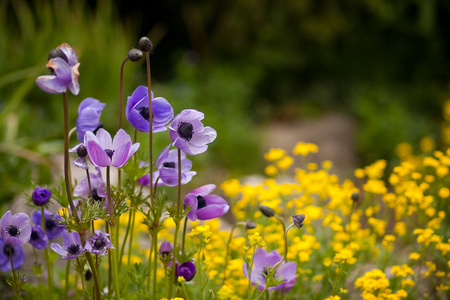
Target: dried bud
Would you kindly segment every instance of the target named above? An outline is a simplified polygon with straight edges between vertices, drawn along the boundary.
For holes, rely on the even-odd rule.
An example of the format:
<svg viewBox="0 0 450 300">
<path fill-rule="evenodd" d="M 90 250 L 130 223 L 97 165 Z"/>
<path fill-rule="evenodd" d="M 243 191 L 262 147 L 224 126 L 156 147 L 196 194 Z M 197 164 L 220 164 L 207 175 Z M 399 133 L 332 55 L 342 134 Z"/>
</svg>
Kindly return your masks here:
<svg viewBox="0 0 450 300">
<path fill-rule="evenodd" d="M 58 48 L 55 48 L 51 50 L 48 55 L 48 60 L 58 57 L 63 59 L 64 60 L 68 63 L 68 59 L 67 57 L 62 50 Z"/>
<path fill-rule="evenodd" d="M 81 158 L 83 158 L 87 156 L 87 150 L 85 146 L 84 145 L 80 145 L 77 149 L 76 151 L 78 156 Z"/>
<path fill-rule="evenodd" d="M 305 218 L 305 215 L 303 214 L 297 214 L 299 215 L 292 216 L 292 221 L 296 227 L 297 226 L 299 228 L 303 227 L 303 222 Z"/>
<path fill-rule="evenodd" d="M 357 202 L 359 199 L 359 193 L 355 192 L 351 195 L 351 199 L 353 202 Z"/>
<path fill-rule="evenodd" d="M 139 41 L 139 48 L 144 52 L 151 52 L 151 51 L 153 48 L 153 44 L 151 40 L 147 37 L 142 37 Z"/>
<path fill-rule="evenodd" d="M 128 55 L 127 56 L 130 61 L 135 62 L 139 61 L 143 56 L 143 54 L 141 50 L 137 49 L 131 49 L 128 53 Z"/>
<path fill-rule="evenodd" d="M 252 221 L 251 220 L 247 220 L 246 223 L 245 227 L 246 227 L 247 230 L 254 229 L 256 228 L 256 224 Z"/>
<path fill-rule="evenodd" d="M 271 208 L 267 206 L 261 205 L 259 205 L 259 210 L 267 217 L 273 217 L 275 215 L 275 211 Z"/>
</svg>

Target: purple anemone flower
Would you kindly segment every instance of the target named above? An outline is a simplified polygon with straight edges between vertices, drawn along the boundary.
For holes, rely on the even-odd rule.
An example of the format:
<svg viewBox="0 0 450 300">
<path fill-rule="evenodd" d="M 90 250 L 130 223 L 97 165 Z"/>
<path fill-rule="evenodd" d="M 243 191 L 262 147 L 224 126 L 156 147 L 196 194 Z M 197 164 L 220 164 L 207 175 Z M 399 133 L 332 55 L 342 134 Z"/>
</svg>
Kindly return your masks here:
<svg viewBox="0 0 450 300">
<path fill-rule="evenodd" d="M 94 200 L 99 201 L 103 201 L 106 196 L 107 196 L 106 191 L 105 184 L 103 180 L 100 168 L 96 167 L 97 174 L 89 172 L 90 183 L 92 191 L 92 196 Z M 85 199 L 90 198 L 89 182 L 87 176 L 80 182 L 79 182 L 75 188 L 73 193 L 75 197 L 81 197 Z"/>
<path fill-rule="evenodd" d="M 36 81 L 36 83 L 43 91 L 50 93 L 62 93 L 66 92 L 67 88 L 75 95 L 79 94 L 80 88 L 78 81 L 79 73 L 78 68 L 80 64 L 74 51 L 68 44 L 64 43 L 51 51 L 49 55 L 49 60 L 46 66 L 48 68 L 52 71 L 52 75 L 39 76 Z"/>
<path fill-rule="evenodd" d="M 229 209 L 228 203 L 222 198 L 216 195 L 208 195 L 217 187 L 213 184 L 209 184 L 196 189 L 187 194 L 184 200 L 184 210 L 190 205 L 191 209 L 186 216 L 192 221 L 201 220 L 207 220 L 219 217 L 227 213 Z"/>
<path fill-rule="evenodd" d="M 12 254 L 14 269 L 20 268 L 25 260 L 25 254 L 22 245 L 18 244 L 15 245 L 7 243 L 0 237 L 0 270 L 4 272 L 12 270 L 10 255 Z"/>
<path fill-rule="evenodd" d="M 67 151 L 72 152 L 76 152 L 78 157 L 73 163 L 76 167 L 86 170 L 89 168 L 87 162 L 86 157 L 87 159 L 87 150 L 85 146 L 81 143 L 72 148 Z"/>
<path fill-rule="evenodd" d="M 63 221 L 63 218 L 60 216 L 50 212 L 48 210 L 44 209 L 44 218 L 45 232 L 49 240 L 51 240 L 59 236 L 63 232 L 64 228 L 64 226 L 60 224 L 60 221 Z M 42 218 L 42 214 L 41 210 L 37 210 L 39 211 L 34 212 L 32 216 L 32 222 L 37 225 L 41 227 Z"/>
<path fill-rule="evenodd" d="M 43 206 L 48 202 L 52 195 L 50 191 L 48 189 L 42 188 L 39 186 L 37 186 L 33 192 L 32 195 L 32 202 L 37 206 Z"/>
<path fill-rule="evenodd" d="M 110 134 L 104 129 L 100 128 L 95 136 L 91 131 L 86 132 L 84 139 L 84 143 L 91 162 L 98 167 L 107 167 L 112 165 L 117 168 L 121 168 L 138 149 L 140 144 L 138 143 L 132 144 L 130 136 L 122 129 L 119 129 L 113 141 Z"/>
<path fill-rule="evenodd" d="M 46 247 L 48 243 L 48 238 L 41 227 L 41 226 L 36 225 L 36 226 L 31 227 L 31 234 L 29 242 L 33 247 L 40 250 L 46 248 Z"/>
<path fill-rule="evenodd" d="M 175 274 L 177 279 L 180 276 L 184 278 L 186 282 L 187 281 L 191 281 L 194 277 L 196 273 L 196 267 L 194 263 L 190 261 L 186 261 L 180 265 L 176 264 L 175 269 Z"/>
<path fill-rule="evenodd" d="M 64 231 L 62 234 L 63 245 L 61 246 L 60 244 L 54 243 L 51 244 L 51 249 L 59 254 L 65 259 L 70 259 L 75 258 L 81 255 L 84 251 L 83 247 L 81 243 L 80 235 L 76 232 L 69 232 Z"/>
<path fill-rule="evenodd" d="M 102 103 L 98 100 L 93 98 L 85 98 L 80 104 L 78 112 L 78 117 L 76 123 L 77 137 L 79 141 L 83 143 L 84 139 L 84 136 L 87 131 L 91 131 L 93 132 L 99 127 L 100 123 L 100 118 L 102 111 L 106 104 Z"/>
<path fill-rule="evenodd" d="M 96 230 L 94 235 L 87 239 L 84 250 L 87 252 L 90 252 L 97 255 L 104 256 L 110 248 L 114 249 L 114 247 L 109 238 L 108 239 L 109 234 L 101 232 L 100 230 Z"/>
<path fill-rule="evenodd" d="M 31 229 L 29 216 L 27 214 L 23 213 L 12 214 L 11 211 L 7 211 L 0 220 L 1 236 L 5 243 L 14 245 L 18 245 L 23 244 L 29 241 L 31 233 Z"/>
<path fill-rule="evenodd" d="M 157 184 L 158 186 L 164 184 L 164 185 L 173 187 L 178 185 L 178 157 L 177 150 L 175 149 L 169 151 L 170 144 L 161 152 L 156 162 L 157 171 L 153 172 L 153 187 L 158 177 L 160 180 Z M 186 158 L 186 154 L 183 152 L 181 152 L 181 184 L 183 185 L 191 181 L 193 176 L 198 172 L 190 171 L 192 167 L 192 162 Z M 150 181 L 148 174 L 138 179 L 138 183 L 142 185 L 150 186 L 149 181 Z"/>
<path fill-rule="evenodd" d="M 170 131 L 170 135 L 173 145 L 189 155 L 194 155 L 202 153 L 206 151 L 208 147 L 208 144 L 215 140 L 217 134 L 215 130 L 209 126 L 205 127 L 201 121 L 204 117 L 204 113 L 191 109 L 184 110 L 173 119 L 169 127 Z"/>
<path fill-rule="evenodd" d="M 284 258 L 275 250 L 269 253 L 267 253 L 265 249 L 258 247 L 255 252 L 253 263 L 253 267 L 251 271 L 251 280 L 252 284 L 257 286 L 260 291 L 264 290 L 266 281 L 264 274 L 267 274 L 267 268 L 272 267 Z M 275 273 L 275 277 L 283 277 L 283 282 L 276 286 L 270 287 L 266 290 L 281 290 L 283 287 L 286 293 L 292 288 L 295 283 L 296 279 L 296 272 L 297 266 L 295 262 L 282 262 Z M 249 278 L 247 268 L 247 263 L 243 263 L 243 270 L 246 277 Z"/>
<path fill-rule="evenodd" d="M 171 243 L 168 241 L 164 241 L 160 246 L 159 250 L 159 254 L 164 257 L 165 257 L 169 256 L 172 252 L 173 251 L 173 247 Z"/>
<path fill-rule="evenodd" d="M 139 86 L 134 91 L 132 95 L 128 98 L 126 106 L 126 117 L 132 126 L 139 131 L 144 132 L 149 132 L 150 128 L 149 129 L 150 124 L 149 119 L 150 118 L 149 111 L 148 87 L 144 86 Z M 166 130 L 166 124 L 172 119 L 174 114 L 173 109 L 169 103 L 165 98 L 159 97 L 154 98 L 153 93 L 151 91 L 152 104 L 153 132 L 160 132 Z"/>
</svg>

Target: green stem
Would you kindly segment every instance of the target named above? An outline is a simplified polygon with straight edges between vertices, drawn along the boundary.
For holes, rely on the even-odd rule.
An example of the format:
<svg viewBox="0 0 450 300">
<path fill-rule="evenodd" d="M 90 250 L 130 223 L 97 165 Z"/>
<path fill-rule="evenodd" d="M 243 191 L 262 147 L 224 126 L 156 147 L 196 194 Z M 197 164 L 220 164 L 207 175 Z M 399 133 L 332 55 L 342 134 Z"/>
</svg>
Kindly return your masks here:
<svg viewBox="0 0 450 300">
<path fill-rule="evenodd" d="M 247 294 L 248 300 L 252 299 L 251 298 L 251 281 L 253 265 L 254 258 L 256 249 L 256 244 L 253 248 L 252 259 L 251 257 L 250 268 L 246 270 L 249 276 L 249 281 L 247 289 Z"/>
<path fill-rule="evenodd" d="M 130 211 L 128 223 L 126 231 L 124 238 L 122 242 L 122 245 L 120 253 L 120 257 L 123 257 L 124 253 L 124 249 L 126 245 L 126 243 L 130 230 L 132 218 L 132 214 Z M 119 261 L 119 273 L 121 269 L 122 264 L 120 259 Z M 131 247 L 131 245 L 128 246 Z"/>
<path fill-rule="evenodd" d="M 65 281 L 65 299 L 69 299 L 69 292 L 68 294 L 69 288 L 69 279 L 70 265 L 71 261 L 69 260 L 67 260 L 66 268 Z"/>
<path fill-rule="evenodd" d="M 168 296 L 167 298 L 170 299 L 172 298 L 173 288 L 176 282 L 177 282 L 177 278 L 175 278 L 175 270 L 176 260 L 177 242 L 177 238 L 180 225 L 180 222 L 176 222 L 174 237 L 173 256 L 171 274 L 170 279 L 171 277 L 172 281 L 169 287 Z"/>
<path fill-rule="evenodd" d="M 45 258 L 47 266 L 48 283 L 49 291 L 49 295 L 52 295 L 53 287 L 52 265 L 50 260 L 48 248 L 46 247 L 44 251 L 45 251 Z M 42 214 L 41 221 L 41 226 L 44 232 L 45 235 L 46 233 L 45 221 L 44 212 L 44 207 L 41 207 L 41 216 Z"/>
<path fill-rule="evenodd" d="M 153 244 L 153 236 L 152 238 L 152 245 L 151 245 L 148 259 L 148 263 L 147 268 L 148 274 L 152 274 L 151 273 L 152 262 Z M 151 277 L 150 275 L 147 277 L 147 281 L 148 293 L 150 293 L 151 285 Z"/>
<path fill-rule="evenodd" d="M 9 252 L 10 256 L 11 270 L 13 278 L 13 284 L 14 290 L 16 294 L 16 298 L 19 299 L 20 299 L 20 291 L 18 287 L 17 277 L 16 276 L 14 268 L 13 259 L 13 251 L 12 246 L 13 245 L 9 244 Z"/>
<path fill-rule="evenodd" d="M 157 280 L 157 235 L 158 235 L 157 228 L 154 227 L 153 229 L 152 242 L 153 254 L 154 252 L 153 263 L 153 300 L 156 300 Z"/>
<path fill-rule="evenodd" d="M 91 268 L 92 273 L 94 278 L 95 290 L 97 295 L 97 299 L 101 300 L 100 283 L 96 265 L 92 259 L 91 253 L 87 252 L 85 254 L 88 262 Z M 94 298 L 95 300 L 95 297 Z"/>
<path fill-rule="evenodd" d="M 257 300 L 259 300 L 266 291 L 268 287 L 266 285 L 265 287 L 261 293 L 258 297 Z"/>
<path fill-rule="evenodd" d="M 182 241 L 181 256 L 184 256 L 185 248 L 185 239 L 187 226 L 187 222 L 188 218 L 186 216 L 184 219 L 184 225 L 183 230 Z"/>
</svg>

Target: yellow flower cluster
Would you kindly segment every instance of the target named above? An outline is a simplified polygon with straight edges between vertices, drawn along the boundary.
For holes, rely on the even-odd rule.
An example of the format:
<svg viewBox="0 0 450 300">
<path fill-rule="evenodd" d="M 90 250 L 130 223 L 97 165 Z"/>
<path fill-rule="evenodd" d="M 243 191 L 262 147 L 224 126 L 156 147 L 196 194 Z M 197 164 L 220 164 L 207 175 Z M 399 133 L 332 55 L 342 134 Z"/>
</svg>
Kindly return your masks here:
<svg viewBox="0 0 450 300">
<path fill-rule="evenodd" d="M 366 300 L 369 300 L 396 299 L 394 300 L 406 298 L 408 295 L 406 291 L 402 289 L 395 292 L 391 289 L 389 289 L 390 282 L 383 271 L 378 269 L 374 269 L 374 270 L 367 272 L 361 277 L 357 279 L 355 283 L 355 287 L 362 290 L 361 297 Z"/>
</svg>

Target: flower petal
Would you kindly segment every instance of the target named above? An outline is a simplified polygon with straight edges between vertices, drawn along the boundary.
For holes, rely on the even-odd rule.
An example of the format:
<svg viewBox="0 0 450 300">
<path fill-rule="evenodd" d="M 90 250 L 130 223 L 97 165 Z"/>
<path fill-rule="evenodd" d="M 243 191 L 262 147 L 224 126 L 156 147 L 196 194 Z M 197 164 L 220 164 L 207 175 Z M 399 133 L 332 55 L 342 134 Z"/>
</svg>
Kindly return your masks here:
<svg viewBox="0 0 450 300">
<path fill-rule="evenodd" d="M 94 141 L 90 141 L 86 143 L 85 143 L 88 154 L 90 160 L 95 166 L 102 167 L 106 167 L 111 165 L 111 160 L 101 146 Z M 87 132 L 86 135 L 89 133 L 91 132 Z"/>
<path fill-rule="evenodd" d="M 208 220 L 213 219 L 219 217 L 223 215 L 228 211 L 229 207 L 228 205 L 224 206 L 225 205 L 216 205 L 212 204 L 214 205 L 208 205 L 198 210 L 197 211 L 197 216 L 199 220 Z"/>
<path fill-rule="evenodd" d="M 97 131 L 96 136 L 98 140 L 98 144 L 102 147 L 101 148 L 105 150 L 108 149 L 112 150 L 114 149 L 111 136 L 108 131 L 107 131 L 102 128 L 101 128 Z"/>
<path fill-rule="evenodd" d="M 128 159 L 128 155 L 130 151 L 131 145 L 131 141 L 122 144 L 117 148 L 115 148 L 114 153 L 112 157 L 112 163 L 111 163 L 114 167 L 121 168 L 126 163 Z"/>
</svg>

